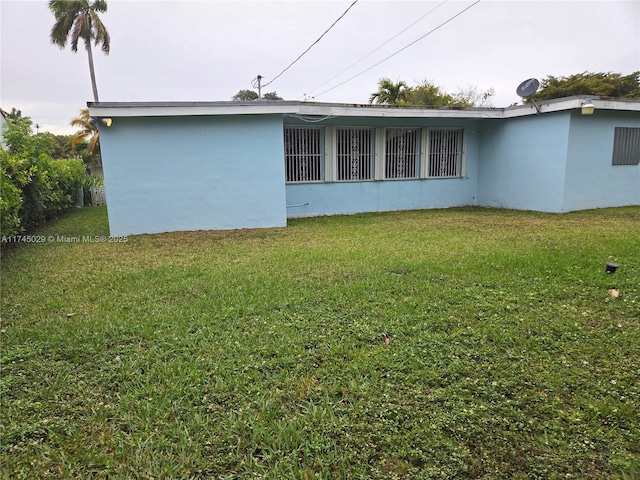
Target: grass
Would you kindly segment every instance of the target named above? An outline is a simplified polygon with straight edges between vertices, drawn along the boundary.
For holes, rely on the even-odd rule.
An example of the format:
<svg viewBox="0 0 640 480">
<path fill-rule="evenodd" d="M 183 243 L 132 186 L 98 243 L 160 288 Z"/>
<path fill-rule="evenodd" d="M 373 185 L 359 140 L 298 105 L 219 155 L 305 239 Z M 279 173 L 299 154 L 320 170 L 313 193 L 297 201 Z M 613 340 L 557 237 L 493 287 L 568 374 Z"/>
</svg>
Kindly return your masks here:
<svg viewBox="0 0 640 480">
<path fill-rule="evenodd" d="M 640 479 L 640 208 L 634 207 L 556 215 L 483 209 L 436 210 L 290 220 L 287 229 L 133 236 L 125 243 L 52 242 L 20 245 L 2 253 L 2 309 L 0 471 L 2 478 L 312 478 L 359 479 L 531 478 Z M 77 209 L 38 233 L 57 236 L 108 235 L 105 208 Z M 615 275 L 603 273 L 607 260 L 621 264 Z M 621 295 L 616 299 L 607 291 L 615 287 Z"/>
</svg>

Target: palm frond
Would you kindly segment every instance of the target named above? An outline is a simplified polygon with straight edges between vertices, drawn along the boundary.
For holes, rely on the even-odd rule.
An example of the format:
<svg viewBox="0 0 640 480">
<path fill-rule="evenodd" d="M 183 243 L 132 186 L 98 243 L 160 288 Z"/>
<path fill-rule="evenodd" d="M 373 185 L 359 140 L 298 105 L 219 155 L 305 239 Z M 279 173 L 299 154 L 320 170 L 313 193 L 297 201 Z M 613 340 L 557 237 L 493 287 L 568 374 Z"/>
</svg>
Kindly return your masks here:
<svg viewBox="0 0 640 480">
<path fill-rule="evenodd" d="M 50 34 L 50 38 L 52 43 L 58 46 L 62 49 L 64 49 L 66 45 L 70 27 L 68 25 L 67 19 L 68 18 L 64 17 L 59 20 L 55 22 L 51 30 Z"/>
<path fill-rule="evenodd" d="M 73 29 L 71 33 L 71 45 L 72 51 L 76 52 L 77 50 L 79 40 L 82 39 L 86 42 L 91 40 L 91 29 L 87 27 L 87 20 L 88 16 L 86 11 L 82 11 L 77 14 L 74 22 Z"/>
<path fill-rule="evenodd" d="M 91 136 L 88 142 L 87 149 L 88 152 L 93 155 L 95 153 L 96 153 L 99 148 L 99 132 L 96 132 L 95 134 Z"/>
<path fill-rule="evenodd" d="M 49 3 L 49 10 L 53 13 L 56 20 L 50 34 L 50 40 L 61 48 L 65 47 L 68 39 L 69 33 L 72 27 L 80 6 L 80 2 L 76 2 L 68 0 L 51 0 Z"/>
<path fill-rule="evenodd" d="M 94 97 L 94 101 L 98 102 L 98 94 L 95 77 L 91 44 L 93 39 L 97 47 L 100 43 L 103 54 L 108 54 L 110 49 L 110 35 L 99 17 L 98 12 L 107 12 L 107 0 L 94 0 L 91 4 L 89 0 L 49 0 L 48 7 L 55 17 L 55 22 L 50 34 L 50 38 L 52 43 L 64 49 L 68 41 L 72 51 L 77 53 L 79 40 L 83 40 L 87 51 Z"/>
<path fill-rule="evenodd" d="M 107 12 L 107 5 L 106 0 L 96 0 L 90 4 L 88 0 L 50 0 L 48 4 L 50 11 L 55 15 L 55 22 L 52 28 L 50 37 L 52 42 L 63 49 L 69 41 L 73 52 L 77 52 L 78 42 L 82 39 L 87 43 L 94 39 L 96 46 L 100 44 L 103 53 L 108 54 L 110 50 L 110 36 L 98 13 Z"/>
<path fill-rule="evenodd" d="M 93 154 L 99 146 L 99 131 L 95 124 L 91 122 L 91 119 L 88 108 L 82 108 L 80 112 L 79 116 L 73 119 L 69 125 L 80 128 L 71 138 L 71 145 L 75 147 L 79 142 L 87 141 L 87 151 L 88 153 Z M 89 137 L 88 142 L 86 137 Z"/>
<path fill-rule="evenodd" d="M 409 89 L 408 85 L 403 81 L 393 82 L 389 77 L 383 77 L 378 82 L 378 90 L 370 96 L 370 103 L 373 104 L 374 100 L 377 104 L 394 105 L 398 105 L 403 104 Z"/>
<path fill-rule="evenodd" d="M 95 0 L 91 5 L 91 10 L 102 13 L 104 13 L 107 11 L 108 7 L 106 0 Z"/>
<path fill-rule="evenodd" d="M 97 46 L 101 43 L 101 49 L 104 54 L 108 55 L 110 48 L 110 36 L 107 30 L 97 13 L 90 11 L 89 13 L 91 21 L 93 27 L 95 44 Z"/>
<path fill-rule="evenodd" d="M 75 133 L 71 136 L 70 142 L 72 147 L 74 147 L 78 144 L 84 141 L 84 140 L 86 136 L 83 131 L 79 131 Z"/>
<path fill-rule="evenodd" d="M 95 127 L 93 127 L 91 123 L 87 121 L 82 119 L 76 118 L 70 122 L 70 126 L 76 127 L 81 129 L 86 132 L 90 132 L 94 131 Z"/>
</svg>

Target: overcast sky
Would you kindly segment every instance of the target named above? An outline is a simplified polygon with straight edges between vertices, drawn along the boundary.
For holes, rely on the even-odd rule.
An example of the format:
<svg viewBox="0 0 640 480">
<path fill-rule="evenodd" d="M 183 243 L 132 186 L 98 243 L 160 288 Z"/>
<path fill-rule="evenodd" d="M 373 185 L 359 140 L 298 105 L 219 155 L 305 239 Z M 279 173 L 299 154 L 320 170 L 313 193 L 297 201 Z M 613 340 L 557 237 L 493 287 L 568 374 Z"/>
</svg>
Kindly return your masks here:
<svg viewBox="0 0 640 480">
<path fill-rule="evenodd" d="M 494 107 L 504 107 L 520 100 L 515 91 L 519 83 L 531 77 L 561 76 L 587 71 L 611 71 L 626 74 L 640 70 L 640 1 L 551 1 L 483 0 L 405 50 L 337 88 L 326 90 L 362 72 L 427 33 L 474 3 L 475 0 L 421 1 L 361 0 L 298 62 L 262 92 L 275 91 L 287 100 L 310 98 L 324 102 L 367 103 L 381 76 L 414 84 L 426 79 L 452 93 L 470 85 L 482 90 L 495 88 Z M 101 16 L 111 36 L 111 55 L 94 52 L 98 88 L 101 101 L 227 101 L 241 89 L 250 89 L 252 80 L 260 73 L 267 84 L 308 47 L 354 2 L 329 0 L 249 1 L 108 0 L 108 12 Z M 43 129 L 59 135 L 74 131 L 67 125 L 92 98 L 86 50 L 79 48 L 78 54 L 50 45 L 49 34 L 54 20 L 44 0 L 0 0 L 1 52 L 0 105 L 5 111 L 17 107 Z M 420 21 L 385 45 L 388 40 L 422 17 Z"/>
</svg>

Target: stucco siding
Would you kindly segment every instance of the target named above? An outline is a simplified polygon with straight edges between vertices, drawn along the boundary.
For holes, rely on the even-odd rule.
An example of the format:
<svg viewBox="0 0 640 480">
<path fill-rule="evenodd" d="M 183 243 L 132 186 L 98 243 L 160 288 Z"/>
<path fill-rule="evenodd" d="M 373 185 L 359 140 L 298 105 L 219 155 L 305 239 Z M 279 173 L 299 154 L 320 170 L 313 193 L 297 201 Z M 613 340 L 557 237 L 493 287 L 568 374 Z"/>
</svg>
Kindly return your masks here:
<svg viewBox="0 0 640 480">
<path fill-rule="evenodd" d="M 470 205 L 474 203 L 475 182 L 462 178 L 453 179 L 392 181 L 353 182 L 341 182 L 322 184 L 311 184 L 287 185 L 287 212 L 290 217 L 339 214 L 349 214 L 366 212 L 440 208 Z"/>
<path fill-rule="evenodd" d="M 110 230 L 110 235 L 121 235 L 188 230 L 220 230 L 246 228 L 281 227 L 286 225 L 282 130 L 282 115 L 252 115 L 228 117 L 191 117 L 115 118 L 111 127 L 100 130 Z"/>
<path fill-rule="evenodd" d="M 640 102 L 617 99 L 592 99 L 597 111 L 592 116 L 581 116 L 582 97 L 544 101 L 537 109 L 526 105 L 501 109 L 429 109 L 298 102 L 159 102 L 89 104 L 92 117 L 114 119 L 110 129 L 100 124 L 103 162 L 111 235 L 121 235 L 172 231 L 283 227 L 289 217 L 452 207 L 470 205 L 551 212 L 640 204 L 640 165 L 611 166 L 615 127 L 640 127 Z M 411 130 L 407 132 L 387 132 L 388 128 Z M 420 154 L 406 153 L 405 144 Z M 460 170 L 458 160 L 463 151 L 464 163 Z M 405 179 L 387 177 L 418 177 Z"/>
<path fill-rule="evenodd" d="M 562 212 L 563 206 L 565 173 L 570 117 L 569 112 L 559 112 L 506 120 L 486 120 L 481 129 L 481 139 L 478 193 L 478 204 L 483 206 L 552 212 Z"/>
<path fill-rule="evenodd" d="M 475 205 L 477 196 L 477 185 L 480 145 L 479 122 L 475 120 L 412 118 L 414 119 L 372 118 L 333 118 L 315 124 L 315 126 L 354 126 L 383 128 L 461 128 L 465 130 L 465 144 L 464 175 L 458 178 L 438 178 L 403 180 L 378 180 L 349 182 L 291 183 L 286 185 L 287 213 L 289 217 L 358 213 L 365 212 L 441 208 L 457 206 Z M 286 118 L 285 125 L 305 124 L 295 118 Z M 385 130 L 378 130 L 379 135 Z M 376 152 L 376 157 L 382 152 Z"/>
<path fill-rule="evenodd" d="M 640 205 L 640 165 L 612 165 L 615 127 L 631 127 L 640 128 L 640 112 L 615 112 L 596 110 L 593 115 L 582 116 L 579 111 L 572 112 L 568 147 L 564 202 L 563 211 L 633 205 Z"/>
</svg>

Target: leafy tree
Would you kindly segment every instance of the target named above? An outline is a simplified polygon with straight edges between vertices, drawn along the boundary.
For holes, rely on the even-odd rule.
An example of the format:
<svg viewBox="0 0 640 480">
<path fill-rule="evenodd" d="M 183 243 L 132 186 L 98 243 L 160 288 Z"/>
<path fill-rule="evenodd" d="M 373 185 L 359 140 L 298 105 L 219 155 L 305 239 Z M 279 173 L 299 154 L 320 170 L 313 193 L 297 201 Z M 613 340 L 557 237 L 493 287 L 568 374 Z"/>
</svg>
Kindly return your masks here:
<svg viewBox="0 0 640 480">
<path fill-rule="evenodd" d="M 479 91 L 477 87 L 469 86 L 465 89 L 460 89 L 456 95 L 445 92 L 442 88 L 425 79 L 416 86 L 410 86 L 404 81 L 393 82 L 387 77 L 379 79 L 378 90 L 370 95 L 370 103 L 390 105 L 434 107 L 464 107 L 485 106 L 494 93 L 493 88 L 483 92 Z"/>
<path fill-rule="evenodd" d="M 44 155 L 51 156 L 55 141 L 53 135 L 47 132 L 33 135 L 33 123 L 30 117 L 23 117 L 21 111 L 14 108 L 8 115 L 3 134 L 7 152 L 22 155 L 27 154 L 37 156 Z"/>
<path fill-rule="evenodd" d="M 3 136 L 5 145 L 7 146 L 6 150 L 11 153 L 21 153 L 27 149 L 27 147 L 23 139 L 32 134 L 32 120 L 28 117 L 22 117 L 22 112 L 13 108 L 7 116 L 7 121 L 4 127 Z"/>
<path fill-rule="evenodd" d="M 237 101 L 250 101 L 257 100 L 258 96 L 257 92 L 247 89 L 243 89 L 245 90 L 241 90 L 232 97 L 232 100 Z"/>
<path fill-rule="evenodd" d="M 18 110 L 14 108 L 13 107 L 11 112 L 7 114 L 7 119 L 13 120 L 15 121 L 23 119 L 21 110 Z"/>
<path fill-rule="evenodd" d="M 413 87 L 407 95 L 406 104 L 413 106 L 435 107 L 458 106 L 464 106 L 457 103 L 454 96 L 442 90 L 442 88 L 432 83 L 427 80 L 423 80 L 420 84 L 415 87 Z"/>
<path fill-rule="evenodd" d="M 454 95 L 456 103 L 458 103 L 466 107 L 491 107 L 493 106 L 489 99 L 495 95 L 495 89 L 491 88 L 485 91 L 479 91 L 477 87 L 469 85 L 465 88 L 459 88 L 458 93 Z"/>
<path fill-rule="evenodd" d="M 107 11 L 107 0 L 95 0 L 91 2 L 87 0 L 50 0 L 48 5 L 55 18 L 55 22 L 50 33 L 50 38 L 52 43 L 64 49 L 68 41 L 70 41 L 72 51 L 77 52 L 79 40 L 83 40 L 88 54 L 89 66 L 94 98 L 95 103 L 99 101 L 93 60 L 93 56 L 91 43 L 94 42 L 95 46 L 100 45 L 103 53 L 108 54 L 110 50 L 110 36 L 98 14 Z"/>
<path fill-rule="evenodd" d="M 253 101 L 259 99 L 258 94 L 254 90 L 245 89 L 241 90 L 232 97 L 232 100 L 237 101 Z M 268 100 L 283 100 L 283 98 L 279 96 L 276 92 L 270 92 L 263 95 L 263 99 Z"/>
<path fill-rule="evenodd" d="M 405 103 L 408 94 L 410 90 L 407 84 L 403 81 L 393 82 L 390 78 L 384 77 L 378 81 L 378 90 L 370 95 L 369 104 L 377 103 L 375 104 L 390 105 L 401 105 Z"/>
<path fill-rule="evenodd" d="M 266 93 L 263 95 L 263 99 L 268 100 L 283 100 L 283 98 L 279 96 L 276 92 L 268 92 L 270 93 Z"/>
<path fill-rule="evenodd" d="M 51 156 L 54 159 L 83 158 L 88 155 L 86 153 L 87 143 L 81 139 L 74 145 L 72 145 L 72 141 L 73 135 L 53 135 L 54 142 L 53 149 Z"/>
<path fill-rule="evenodd" d="M 585 72 L 563 77 L 548 76 L 541 81 L 541 87 L 535 95 L 535 100 L 544 100 L 579 95 L 589 95 L 622 98 L 640 98 L 640 70 L 624 76 L 620 73 L 604 72 L 595 73 Z M 529 99 L 525 99 L 525 104 Z"/>
</svg>

